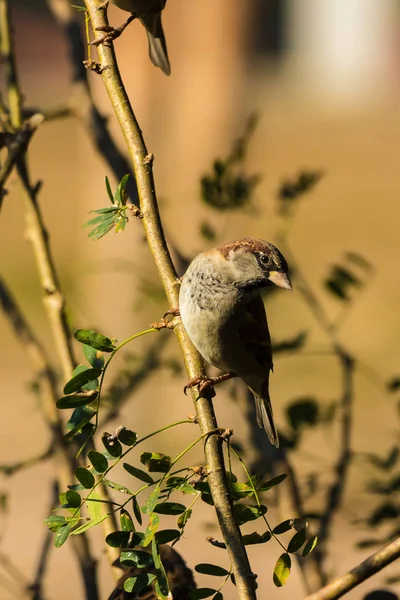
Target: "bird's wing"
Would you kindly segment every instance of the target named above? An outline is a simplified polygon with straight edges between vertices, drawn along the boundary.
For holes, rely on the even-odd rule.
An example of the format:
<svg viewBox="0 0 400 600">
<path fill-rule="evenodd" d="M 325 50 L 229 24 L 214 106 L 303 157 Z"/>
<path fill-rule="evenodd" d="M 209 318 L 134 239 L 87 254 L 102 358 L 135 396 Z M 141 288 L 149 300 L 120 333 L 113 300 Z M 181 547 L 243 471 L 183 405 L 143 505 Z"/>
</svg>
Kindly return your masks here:
<svg viewBox="0 0 400 600">
<path fill-rule="evenodd" d="M 259 364 L 267 369 L 273 370 L 272 351 L 271 342 L 267 319 L 263 301 L 261 296 L 254 296 L 241 307 L 239 323 L 238 324 L 238 335 L 242 343 L 246 348 L 256 359 Z"/>
</svg>

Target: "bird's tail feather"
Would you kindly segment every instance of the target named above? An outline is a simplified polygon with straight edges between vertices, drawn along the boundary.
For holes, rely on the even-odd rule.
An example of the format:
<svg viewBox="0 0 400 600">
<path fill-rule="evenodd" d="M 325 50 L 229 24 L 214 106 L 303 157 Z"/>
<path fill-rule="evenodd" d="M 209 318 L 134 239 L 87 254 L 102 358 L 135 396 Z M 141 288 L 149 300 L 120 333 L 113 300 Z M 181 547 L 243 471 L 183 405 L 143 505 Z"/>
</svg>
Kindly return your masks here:
<svg viewBox="0 0 400 600">
<path fill-rule="evenodd" d="M 170 75 L 171 71 L 168 55 L 166 43 L 161 20 L 161 13 L 149 13 L 141 16 L 140 18 L 146 29 L 149 46 L 149 55 L 153 64 L 161 69 L 166 75 Z"/>
<path fill-rule="evenodd" d="M 263 396 L 255 395 L 256 410 L 257 422 L 260 428 L 264 428 L 271 443 L 278 448 L 279 446 L 279 440 L 273 416 L 273 412 L 268 390 L 268 386 L 264 386 L 263 392 Z"/>
</svg>

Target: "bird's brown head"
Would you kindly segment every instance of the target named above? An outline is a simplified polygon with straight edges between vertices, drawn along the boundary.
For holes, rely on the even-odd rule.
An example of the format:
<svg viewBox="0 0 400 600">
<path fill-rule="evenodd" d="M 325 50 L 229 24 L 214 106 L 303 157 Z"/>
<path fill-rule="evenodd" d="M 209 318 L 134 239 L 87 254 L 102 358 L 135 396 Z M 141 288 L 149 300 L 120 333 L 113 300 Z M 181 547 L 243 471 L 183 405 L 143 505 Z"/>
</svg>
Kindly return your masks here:
<svg viewBox="0 0 400 600">
<path fill-rule="evenodd" d="M 237 286 L 244 288 L 250 288 L 267 287 L 273 284 L 286 289 L 292 290 L 292 286 L 288 273 L 288 266 L 284 257 L 278 249 L 272 244 L 264 240 L 253 238 L 244 238 L 221 246 L 217 249 L 227 261 L 234 275 L 233 277 Z"/>
</svg>

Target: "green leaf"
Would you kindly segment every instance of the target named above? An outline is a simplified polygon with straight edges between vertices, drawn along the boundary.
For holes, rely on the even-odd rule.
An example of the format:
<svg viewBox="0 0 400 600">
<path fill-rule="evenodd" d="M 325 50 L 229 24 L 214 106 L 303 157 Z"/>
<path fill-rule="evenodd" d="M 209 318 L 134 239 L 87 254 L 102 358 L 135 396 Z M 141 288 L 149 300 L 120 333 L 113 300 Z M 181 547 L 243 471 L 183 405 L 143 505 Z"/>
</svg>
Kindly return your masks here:
<svg viewBox="0 0 400 600">
<path fill-rule="evenodd" d="M 108 461 L 106 457 L 102 454 L 96 451 L 91 450 L 88 454 L 88 457 L 91 463 L 94 468 L 98 473 L 102 473 L 106 471 L 108 468 Z"/>
<path fill-rule="evenodd" d="M 184 513 L 186 510 L 186 506 L 182 504 L 174 502 L 163 502 L 158 504 L 153 508 L 153 512 L 160 514 L 171 515 L 178 515 Z"/>
<path fill-rule="evenodd" d="M 146 573 L 141 573 L 136 577 L 130 577 L 124 581 L 124 590 L 129 593 L 138 592 L 151 585 L 151 583 L 155 580 L 156 576 L 154 574 Z"/>
<path fill-rule="evenodd" d="M 273 533 L 276 535 L 282 534 L 292 529 L 292 524 L 291 526 L 292 521 L 291 519 L 287 519 L 278 525 L 273 529 Z"/>
<path fill-rule="evenodd" d="M 169 471 L 171 467 L 172 461 L 171 457 L 164 454 L 158 453 L 145 452 L 140 455 L 140 460 L 147 468 L 149 472 L 160 472 L 165 473 Z"/>
<path fill-rule="evenodd" d="M 111 339 L 93 330 L 83 329 L 78 329 L 74 331 L 74 336 L 76 340 L 90 347 L 103 352 L 113 352 L 115 349 L 115 345 Z"/>
<path fill-rule="evenodd" d="M 234 483 L 228 482 L 228 487 L 231 494 L 236 500 L 242 498 L 251 497 L 254 493 L 252 488 L 244 483 Z"/>
<path fill-rule="evenodd" d="M 116 548 L 127 548 L 134 547 L 141 544 L 143 539 L 143 534 L 139 532 L 134 533 L 130 531 L 115 531 L 107 535 L 106 540 L 107 545 Z M 142 554 L 146 554 L 149 556 L 147 553 L 142 552 Z M 123 552 L 121 555 L 121 563 L 122 559 Z"/>
<path fill-rule="evenodd" d="M 123 177 L 118 186 L 116 192 L 115 196 L 115 200 L 118 204 L 120 206 L 125 206 L 127 201 L 126 188 L 129 178 L 129 174 L 128 174 Z"/>
<path fill-rule="evenodd" d="M 128 487 L 105 478 L 101 480 L 103 484 L 111 489 L 118 491 L 122 493 L 130 495 L 134 495 L 135 493 L 134 491 L 128 488 Z"/>
<path fill-rule="evenodd" d="M 250 534 L 243 535 L 242 538 L 244 545 L 248 545 L 259 544 L 268 542 L 271 538 L 272 536 L 270 532 L 266 531 L 265 533 L 260 535 L 258 532 L 254 532 Z"/>
<path fill-rule="evenodd" d="M 302 552 L 302 556 L 305 557 L 309 555 L 315 548 L 317 544 L 318 540 L 318 536 L 314 536 L 308 540 Z"/>
<path fill-rule="evenodd" d="M 172 541 L 179 539 L 182 533 L 178 530 L 172 529 L 166 529 L 164 530 L 158 531 L 155 533 L 155 537 L 157 544 L 166 544 Z"/>
<path fill-rule="evenodd" d="M 152 556 L 149 552 L 137 550 L 130 550 L 121 552 L 120 562 L 124 565 L 129 567 L 146 568 L 153 566 L 153 560 Z"/>
<path fill-rule="evenodd" d="M 145 504 L 142 506 L 141 511 L 145 514 L 150 514 L 154 509 L 158 501 L 158 499 L 160 495 L 160 490 L 157 486 L 149 496 Z"/>
<path fill-rule="evenodd" d="M 275 477 L 270 480 L 267 481 L 262 483 L 257 486 L 257 490 L 261 492 L 266 491 L 278 485 L 286 479 L 287 475 L 288 474 L 282 474 L 280 475 Z"/>
<path fill-rule="evenodd" d="M 96 412 L 93 408 L 86 406 L 84 407 L 80 407 L 75 410 L 70 420 L 66 423 L 66 428 L 70 430 L 65 434 L 64 438 L 67 440 L 71 438 L 85 427 L 94 416 Z M 85 415 L 75 426 L 70 429 L 69 428 L 75 419 L 74 416 L 77 411 L 82 411 L 82 409 L 86 409 Z"/>
<path fill-rule="evenodd" d="M 57 409 L 73 409 L 90 404 L 96 399 L 98 395 L 98 391 L 93 391 L 80 394 L 65 396 L 59 399 L 56 403 Z"/>
<path fill-rule="evenodd" d="M 60 548 L 66 541 L 71 533 L 71 529 L 69 524 L 67 523 L 57 530 L 54 540 L 54 545 L 56 548 Z"/>
<path fill-rule="evenodd" d="M 51 532 L 56 532 L 67 523 L 66 519 L 64 516 L 58 515 L 51 515 L 45 519 L 45 523 Z"/>
<path fill-rule="evenodd" d="M 75 529 L 71 532 L 71 535 L 78 535 L 85 532 L 90 529 L 98 525 L 104 521 L 108 518 L 110 517 L 107 514 L 100 517 L 100 515 L 97 519 L 93 519 L 85 523 L 81 526 Z"/>
<path fill-rule="evenodd" d="M 234 504 L 233 509 L 234 515 L 239 525 L 243 524 L 250 521 L 255 520 L 267 512 L 267 507 L 262 505 L 260 507 L 242 504 Z"/>
<path fill-rule="evenodd" d="M 103 369 L 105 360 L 102 352 L 86 344 L 83 344 L 82 347 L 84 355 L 89 364 L 94 368 L 98 368 Z"/>
<path fill-rule="evenodd" d="M 178 517 L 177 524 L 179 528 L 183 529 L 188 521 L 192 514 L 192 509 L 188 509 Z"/>
<path fill-rule="evenodd" d="M 142 518 L 140 508 L 135 495 L 133 495 L 132 500 L 132 506 L 135 517 L 139 524 L 140 525 L 142 525 Z"/>
<path fill-rule="evenodd" d="M 198 564 L 194 567 L 196 572 L 203 574 L 221 577 L 225 577 L 225 576 L 229 575 L 229 571 L 222 567 L 207 563 L 202 563 Z"/>
<path fill-rule="evenodd" d="M 68 381 L 63 390 L 64 394 L 70 394 L 79 390 L 85 385 L 92 381 L 96 381 L 102 372 L 102 369 L 90 368 L 76 375 Z"/>
<path fill-rule="evenodd" d="M 114 202 L 114 198 L 109 180 L 107 176 L 105 176 L 105 183 L 108 196 L 112 205 Z"/>
<path fill-rule="evenodd" d="M 100 224 L 103 226 L 108 225 L 114 222 L 118 213 L 118 209 L 115 208 L 113 212 L 114 213 L 110 213 L 102 214 L 84 223 L 83 227 L 89 227 L 95 225 Z"/>
<path fill-rule="evenodd" d="M 214 595 L 213 600 L 223 600 L 223 596 L 221 592 L 219 591 Z"/>
<path fill-rule="evenodd" d="M 141 481 L 142 481 L 149 484 L 153 484 L 154 482 L 153 478 L 146 472 L 142 470 L 132 466 L 127 463 L 123 463 L 123 466 L 126 471 L 133 476 Z"/>
<path fill-rule="evenodd" d="M 135 529 L 133 521 L 130 515 L 125 509 L 121 509 L 120 514 L 120 522 L 122 531 L 126 532 L 135 531 Z"/>
<path fill-rule="evenodd" d="M 120 456 L 123 452 L 121 444 L 116 438 L 109 433 L 105 432 L 102 436 L 102 441 L 107 451 L 112 457 L 116 458 Z"/>
<path fill-rule="evenodd" d="M 142 544 L 145 547 L 150 544 L 152 540 L 155 535 L 158 528 L 159 527 L 160 519 L 158 515 L 154 513 L 151 513 L 148 526 L 147 526 Z"/>
<path fill-rule="evenodd" d="M 212 596 L 217 593 L 217 590 L 210 588 L 196 588 L 198 589 L 191 590 L 189 594 L 189 596 L 190 600 L 201 600 L 208 597 Z"/>
<path fill-rule="evenodd" d="M 170 593 L 167 576 L 159 553 L 159 549 L 155 539 L 153 537 L 152 544 L 152 555 L 156 572 L 155 590 L 157 598 L 160 600 L 169 600 L 172 594 Z"/>
<path fill-rule="evenodd" d="M 278 559 L 275 566 L 274 570 L 273 577 L 274 584 L 278 587 L 282 587 L 286 582 L 290 574 L 291 566 L 291 559 L 288 553 L 283 553 Z"/>
<path fill-rule="evenodd" d="M 295 534 L 291 539 L 288 545 L 287 551 L 290 553 L 293 553 L 299 550 L 303 545 L 306 541 L 306 533 L 305 529 L 303 529 L 299 531 L 295 533 Z"/>
<path fill-rule="evenodd" d="M 129 429 L 125 428 L 127 427 L 123 427 L 119 430 L 118 434 L 118 437 L 119 441 L 125 445 L 130 446 L 136 445 L 135 444 L 137 440 L 137 434 Z"/>
<path fill-rule="evenodd" d="M 73 508 L 76 508 L 80 507 L 81 503 L 81 498 L 80 494 L 75 491 L 69 490 L 66 493 L 66 499 L 69 506 Z"/>
<path fill-rule="evenodd" d="M 79 482 L 83 485 L 85 489 L 91 489 L 95 484 L 95 479 L 92 473 L 87 469 L 83 467 L 79 466 L 75 469 L 75 475 Z"/>
<path fill-rule="evenodd" d="M 111 221 L 107 221 L 107 224 L 97 227 L 91 231 L 90 232 L 88 236 L 94 240 L 98 240 L 105 236 L 114 227 L 115 223 L 115 216 Z"/>
</svg>

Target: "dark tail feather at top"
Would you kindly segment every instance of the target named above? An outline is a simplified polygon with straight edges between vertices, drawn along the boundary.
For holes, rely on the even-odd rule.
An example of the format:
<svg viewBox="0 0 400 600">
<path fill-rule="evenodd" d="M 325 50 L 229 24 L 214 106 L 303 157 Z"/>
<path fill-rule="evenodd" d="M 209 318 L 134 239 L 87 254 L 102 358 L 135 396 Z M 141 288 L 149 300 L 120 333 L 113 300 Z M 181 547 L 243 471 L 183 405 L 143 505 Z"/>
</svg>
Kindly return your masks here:
<svg viewBox="0 0 400 600">
<path fill-rule="evenodd" d="M 264 428 L 271 443 L 278 448 L 279 446 L 279 440 L 273 416 L 273 412 L 268 390 L 268 380 L 267 385 L 263 387 L 264 397 L 255 395 L 256 410 L 257 422 L 260 428 Z"/>
<path fill-rule="evenodd" d="M 166 42 L 162 26 L 161 17 L 161 12 L 159 13 L 150 13 L 139 16 L 146 29 L 149 46 L 149 55 L 153 64 L 161 69 L 166 75 L 170 75 L 171 71 L 167 50 Z"/>
</svg>

